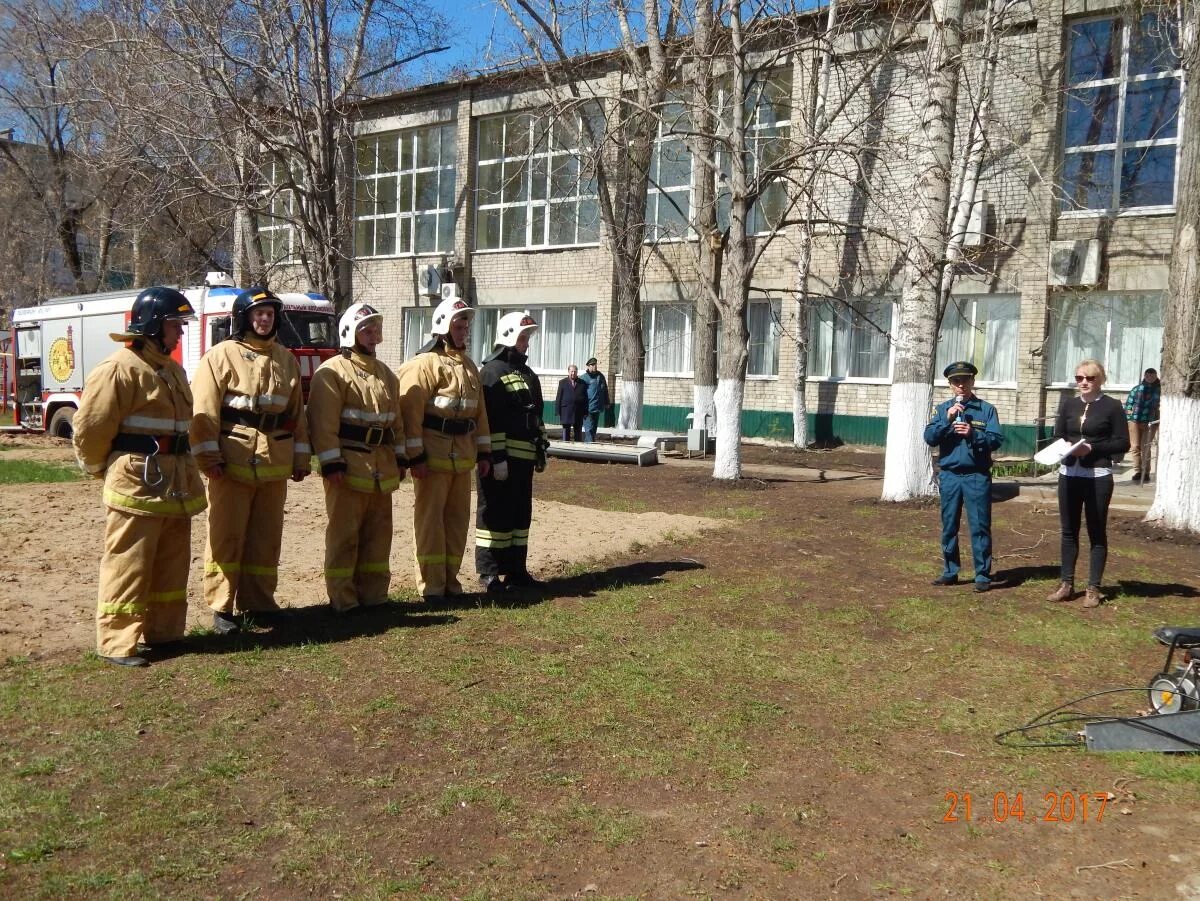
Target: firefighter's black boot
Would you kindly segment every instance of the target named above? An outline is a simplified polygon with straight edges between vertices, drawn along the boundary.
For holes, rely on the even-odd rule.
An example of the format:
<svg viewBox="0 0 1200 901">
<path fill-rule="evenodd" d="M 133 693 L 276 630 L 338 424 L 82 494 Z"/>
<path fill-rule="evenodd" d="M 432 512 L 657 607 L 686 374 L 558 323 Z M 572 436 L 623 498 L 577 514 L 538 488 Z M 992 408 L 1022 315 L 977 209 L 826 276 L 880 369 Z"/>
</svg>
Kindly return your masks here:
<svg viewBox="0 0 1200 901">
<path fill-rule="evenodd" d="M 230 614 L 218 611 L 213 615 L 213 631 L 219 635 L 226 635 L 235 633 L 240 631 L 241 627 L 237 620 Z"/>
</svg>

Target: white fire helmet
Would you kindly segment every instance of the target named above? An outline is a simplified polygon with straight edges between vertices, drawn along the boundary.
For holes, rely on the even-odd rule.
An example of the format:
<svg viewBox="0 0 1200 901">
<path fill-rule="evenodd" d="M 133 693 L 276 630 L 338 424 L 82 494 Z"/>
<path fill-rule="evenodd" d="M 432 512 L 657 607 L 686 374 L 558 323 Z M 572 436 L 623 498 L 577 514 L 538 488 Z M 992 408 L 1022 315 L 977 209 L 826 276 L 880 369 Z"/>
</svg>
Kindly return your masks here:
<svg viewBox="0 0 1200 901">
<path fill-rule="evenodd" d="M 474 317 L 476 310 L 461 299 L 449 298 L 441 302 L 434 311 L 430 333 L 435 336 L 448 335 L 451 321 L 459 316 Z"/>
<path fill-rule="evenodd" d="M 520 335 L 524 333 L 532 333 L 538 329 L 539 325 L 527 311 L 523 312 L 518 311 L 509 313 L 500 318 L 497 325 L 497 333 L 496 344 L 514 348 Z"/>
<path fill-rule="evenodd" d="M 339 347 L 344 348 L 350 348 L 354 346 L 357 329 L 372 319 L 382 320 L 382 314 L 367 303 L 357 303 L 350 306 L 342 315 L 339 321 Z"/>
</svg>

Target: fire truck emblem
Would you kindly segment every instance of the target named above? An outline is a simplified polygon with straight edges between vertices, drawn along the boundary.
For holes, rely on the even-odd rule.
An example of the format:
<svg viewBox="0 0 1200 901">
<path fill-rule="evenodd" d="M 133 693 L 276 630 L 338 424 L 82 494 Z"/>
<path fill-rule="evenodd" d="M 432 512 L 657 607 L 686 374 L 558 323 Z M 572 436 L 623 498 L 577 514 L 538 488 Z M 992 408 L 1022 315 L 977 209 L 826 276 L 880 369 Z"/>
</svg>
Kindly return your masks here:
<svg viewBox="0 0 1200 901">
<path fill-rule="evenodd" d="M 73 328 L 68 325 L 66 337 L 57 338 L 51 343 L 48 354 L 48 364 L 50 373 L 56 381 L 62 383 L 67 381 L 73 373 L 75 368 L 75 353 L 73 343 Z"/>
</svg>

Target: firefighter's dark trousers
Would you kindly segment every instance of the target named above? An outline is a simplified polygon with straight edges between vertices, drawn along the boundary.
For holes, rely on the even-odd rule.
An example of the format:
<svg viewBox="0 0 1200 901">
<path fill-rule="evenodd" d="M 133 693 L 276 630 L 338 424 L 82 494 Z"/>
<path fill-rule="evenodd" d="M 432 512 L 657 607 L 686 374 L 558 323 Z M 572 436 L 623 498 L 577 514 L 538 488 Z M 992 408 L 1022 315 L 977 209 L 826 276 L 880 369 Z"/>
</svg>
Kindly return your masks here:
<svg viewBox="0 0 1200 901">
<path fill-rule="evenodd" d="M 391 579 L 390 562 L 393 521 L 392 493 L 359 491 L 323 480 L 327 515 L 325 566 L 324 573 L 330 604 L 339 611 L 348 610 L 360 605 L 369 606 L 386 602 Z"/>
<path fill-rule="evenodd" d="M 189 517 L 150 517 L 109 509 L 106 518 L 105 545 L 100 565 L 97 614 L 97 654 L 110 657 L 134 657 L 139 640 L 151 645 L 179 640 L 184 635 L 187 606 L 186 598 L 190 559 L 190 537 L 191 521 Z"/>
<path fill-rule="evenodd" d="M 482 578 L 499 575 L 518 576 L 526 575 L 529 534 L 532 517 L 532 501 L 534 468 L 532 463 L 508 457 L 509 477 L 504 481 L 498 481 L 491 477 L 480 478 L 476 522 L 476 569 Z"/>
<path fill-rule="evenodd" d="M 474 468 L 463 471 L 447 471 L 431 467 L 426 478 L 414 479 L 414 536 L 419 588 L 423 598 L 463 594 L 463 589 L 458 577 L 464 551 L 470 519 L 470 490 Z"/>
<path fill-rule="evenodd" d="M 249 483 L 237 481 L 226 475 L 208 482 L 208 535 L 205 560 L 204 589 L 205 602 L 212 610 L 227 613 L 242 611 L 266 611 L 279 609 L 275 599 L 287 485 L 286 480 Z"/>
</svg>

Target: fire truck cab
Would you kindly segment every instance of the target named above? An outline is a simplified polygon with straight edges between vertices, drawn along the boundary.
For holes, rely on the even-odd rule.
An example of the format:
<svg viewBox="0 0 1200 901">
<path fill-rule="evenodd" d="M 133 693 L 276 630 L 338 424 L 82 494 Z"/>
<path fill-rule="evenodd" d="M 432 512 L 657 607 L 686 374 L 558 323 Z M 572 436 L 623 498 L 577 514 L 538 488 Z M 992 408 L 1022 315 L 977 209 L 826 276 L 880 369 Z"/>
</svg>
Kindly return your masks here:
<svg viewBox="0 0 1200 901">
<path fill-rule="evenodd" d="M 14 310 L 8 353 L 3 359 L 0 405 L 12 408 L 0 428 L 43 431 L 57 437 L 71 437 L 71 425 L 85 381 L 92 368 L 117 348 L 108 334 L 124 331 L 132 304 L 139 291 L 131 290 L 50 299 L 36 306 Z M 297 357 L 306 397 L 310 378 L 321 362 L 337 353 L 336 322 L 332 302 L 317 293 L 279 293 L 283 306 L 277 339 Z M 183 338 L 173 355 L 192 379 L 203 353 L 229 336 L 232 303 L 240 291 L 224 273 L 210 273 L 203 286 L 182 289 L 197 312 L 199 321 L 186 323 Z"/>
</svg>

